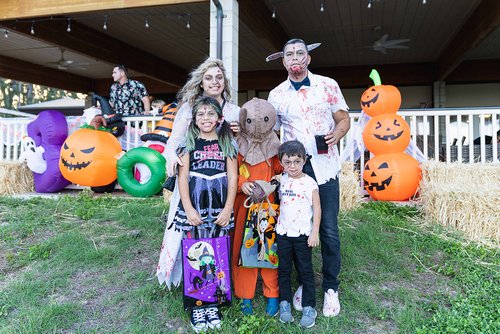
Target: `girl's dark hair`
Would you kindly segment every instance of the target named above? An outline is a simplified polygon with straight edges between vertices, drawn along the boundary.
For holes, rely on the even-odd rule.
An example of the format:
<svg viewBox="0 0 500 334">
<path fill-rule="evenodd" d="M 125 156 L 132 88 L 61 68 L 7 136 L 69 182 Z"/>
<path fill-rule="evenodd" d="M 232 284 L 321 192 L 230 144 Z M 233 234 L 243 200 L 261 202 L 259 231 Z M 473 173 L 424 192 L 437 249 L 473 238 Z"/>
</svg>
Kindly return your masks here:
<svg viewBox="0 0 500 334">
<path fill-rule="evenodd" d="M 186 135 L 186 149 L 188 152 L 194 150 L 195 146 L 195 139 L 199 137 L 200 131 L 196 123 L 196 115 L 199 109 L 203 106 L 208 106 L 214 110 L 217 113 L 219 120 L 223 118 L 223 113 L 219 102 L 214 98 L 206 96 L 203 96 L 196 99 L 192 108 L 192 120 L 188 128 Z M 217 131 L 218 135 L 218 142 L 222 151 L 226 157 L 233 158 L 237 156 L 237 151 L 235 146 L 233 143 L 233 137 L 229 123 L 224 120 Z"/>
<path fill-rule="evenodd" d="M 282 161 L 282 159 L 285 154 L 290 157 L 297 156 L 304 159 L 304 161 L 305 161 L 307 157 L 306 152 L 304 145 L 300 142 L 296 140 L 292 140 L 290 141 L 284 142 L 284 143 L 280 145 L 278 153 L 279 160 Z"/>
</svg>

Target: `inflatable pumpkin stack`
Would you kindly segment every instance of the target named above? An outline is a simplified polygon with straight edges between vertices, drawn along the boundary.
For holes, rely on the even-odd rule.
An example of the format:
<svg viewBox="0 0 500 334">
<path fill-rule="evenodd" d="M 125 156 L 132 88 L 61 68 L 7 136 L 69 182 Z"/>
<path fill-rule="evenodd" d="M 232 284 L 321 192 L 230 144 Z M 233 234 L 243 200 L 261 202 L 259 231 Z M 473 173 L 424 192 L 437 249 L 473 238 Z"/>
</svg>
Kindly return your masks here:
<svg viewBox="0 0 500 334">
<path fill-rule="evenodd" d="M 396 113 L 401 105 L 401 94 L 395 86 L 389 85 L 382 85 L 379 75 L 376 70 L 372 70 L 370 77 L 374 82 L 374 86 L 370 87 L 363 93 L 360 101 L 362 110 L 368 115 L 372 117 L 365 125 L 363 133 L 364 146 L 374 155 L 365 165 L 363 174 L 364 186 L 371 197 L 376 200 L 389 201 L 406 201 L 416 193 L 421 177 L 421 171 L 418 161 L 404 152 L 410 141 L 410 129 L 406 121 Z"/>
</svg>

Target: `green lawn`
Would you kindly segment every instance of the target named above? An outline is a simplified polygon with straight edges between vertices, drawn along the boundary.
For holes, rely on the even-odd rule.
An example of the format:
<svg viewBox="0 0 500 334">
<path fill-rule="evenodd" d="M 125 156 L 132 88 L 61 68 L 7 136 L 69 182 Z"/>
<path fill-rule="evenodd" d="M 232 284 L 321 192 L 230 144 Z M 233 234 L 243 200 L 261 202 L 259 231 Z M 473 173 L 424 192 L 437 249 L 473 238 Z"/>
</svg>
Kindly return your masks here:
<svg viewBox="0 0 500 334">
<path fill-rule="evenodd" d="M 168 208 L 160 197 L 145 199 L 130 199 L 105 196 L 93 198 L 91 193 L 83 192 L 78 196 L 65 196 L 58 199 L 41 199 L 21 200 L 0 196 L 0 333 L 191 333 L 186 312 L 182 309 L 181 289 L 169 291 L 159 286 L 154 275 L 164 230 L 160 217 Z M 343 214 L 340 221 L 342 248 L 341 296 L 342 313 L 336 318 L 318 317 L 317 326 L 307 331 L 313 333 L 500 333 L 500 279 L 498 250 L 463 241 L 453 232 L 425 222 L 416 209 L 384 203 L 370 203 L 353 212 Z M 297 322 L 291 325 L 282 325 L 277 319 L 264 316 L 265 300 L 259 296 L 256 300 L 256 316 L 244 317 L 240 314 L 238 301 L 224 311 L 225 319 L 221 333 L 302 333 Z M 317 274 L 318 307 L 322 304 L 321 279 L 321 260 L 319 249 L 315 249 L 315 267 Z"/>
</svg>

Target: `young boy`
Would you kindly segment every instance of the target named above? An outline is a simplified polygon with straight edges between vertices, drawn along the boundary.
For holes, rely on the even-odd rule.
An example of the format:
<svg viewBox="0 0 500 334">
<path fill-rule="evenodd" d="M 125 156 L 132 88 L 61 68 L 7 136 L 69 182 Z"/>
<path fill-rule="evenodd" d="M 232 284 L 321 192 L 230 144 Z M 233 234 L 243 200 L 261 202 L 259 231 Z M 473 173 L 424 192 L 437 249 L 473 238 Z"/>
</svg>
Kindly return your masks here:
<svg viewBox="0 0 500 334">
<path fill-rule="evenodd" d="M 312 247 L 319 246 L 319 233 L 321 210 L 318 186 L 316 181 L 301 171 L 307 159 L 304 145 L 298 141 L 294 140 L 283 143 L 280 147 L 278 154 L 280 162 L 284 169 L 284 174 L 281 179 L 279 192 L 280 196 L 280 213 L 276 227 L 278 251 L 280 262 L 278 272 L 280 307 L 279 306 L 280 321 L 284 323 L 293 322 L 291 310 L 292 293 L 291 284 L 292 260 L 297 262 L 295 264 L 303 283 L 302 301 L 303 313 L 300 323 L 301 327 L 308 328 L 314 326 L 317 313 L 315 309 L 316 303 L 314 275 L 312 261 Z"/>
</svg>

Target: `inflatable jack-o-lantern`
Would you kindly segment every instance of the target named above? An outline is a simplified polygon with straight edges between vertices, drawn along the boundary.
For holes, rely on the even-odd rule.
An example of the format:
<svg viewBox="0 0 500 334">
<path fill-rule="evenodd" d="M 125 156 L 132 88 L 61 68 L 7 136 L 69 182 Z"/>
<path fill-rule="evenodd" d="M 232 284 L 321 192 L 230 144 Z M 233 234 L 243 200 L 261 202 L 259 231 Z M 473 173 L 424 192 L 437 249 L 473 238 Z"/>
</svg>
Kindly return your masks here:
<svg viewBox="0 0 500 334">
<path fill-rule="evenodd" d="M 364 187 L 373 199 L 385 201 L 402 201 L 407 200 L 416 193 L 421 177 L 421 170 L 417 160 L 410 156 L 404 153 L 395 153 L 391 154 L 383 154 L 375 156 L 367 162 L 363 173 Z"/>
<path fill-rule="evenodd" d="M 375 155 L 383 154 L 404 152 L 410 141 L 410 129 L 407 123 L 403 118 L 396 114 L 383 114 L 373 117 L 365 126 L 363 132 L 363 141 L 367 149 Z"/>
<path fill-rule="evenodd" d="M 399 91 L 395 86 L 389 85 L 381 85 L 380 77 L 376 71 L 377 70 L 372 70 L 370 77 L 374 80 L 375 85 L 365 90 L 361 97 L 360 104 L 363 111 L 367 114 L 372 117 L 383 114 L 391 113 L 395 113 L 398 111 L 401 104 L 401 95 Z"/>
<path fill-rule="evenodd" d="M 106 131 L 96 130 L 92 128 L 83 128 L 76 131 L 67 138 L 61 148 L 59 167 L 64 177 L 74 183 L 84 186 L 98 187 L 108 185 L 117 179 L 117 159 L 115 156 L 122 151 L 120 143 L 111 133 Z"/>
</svg>

